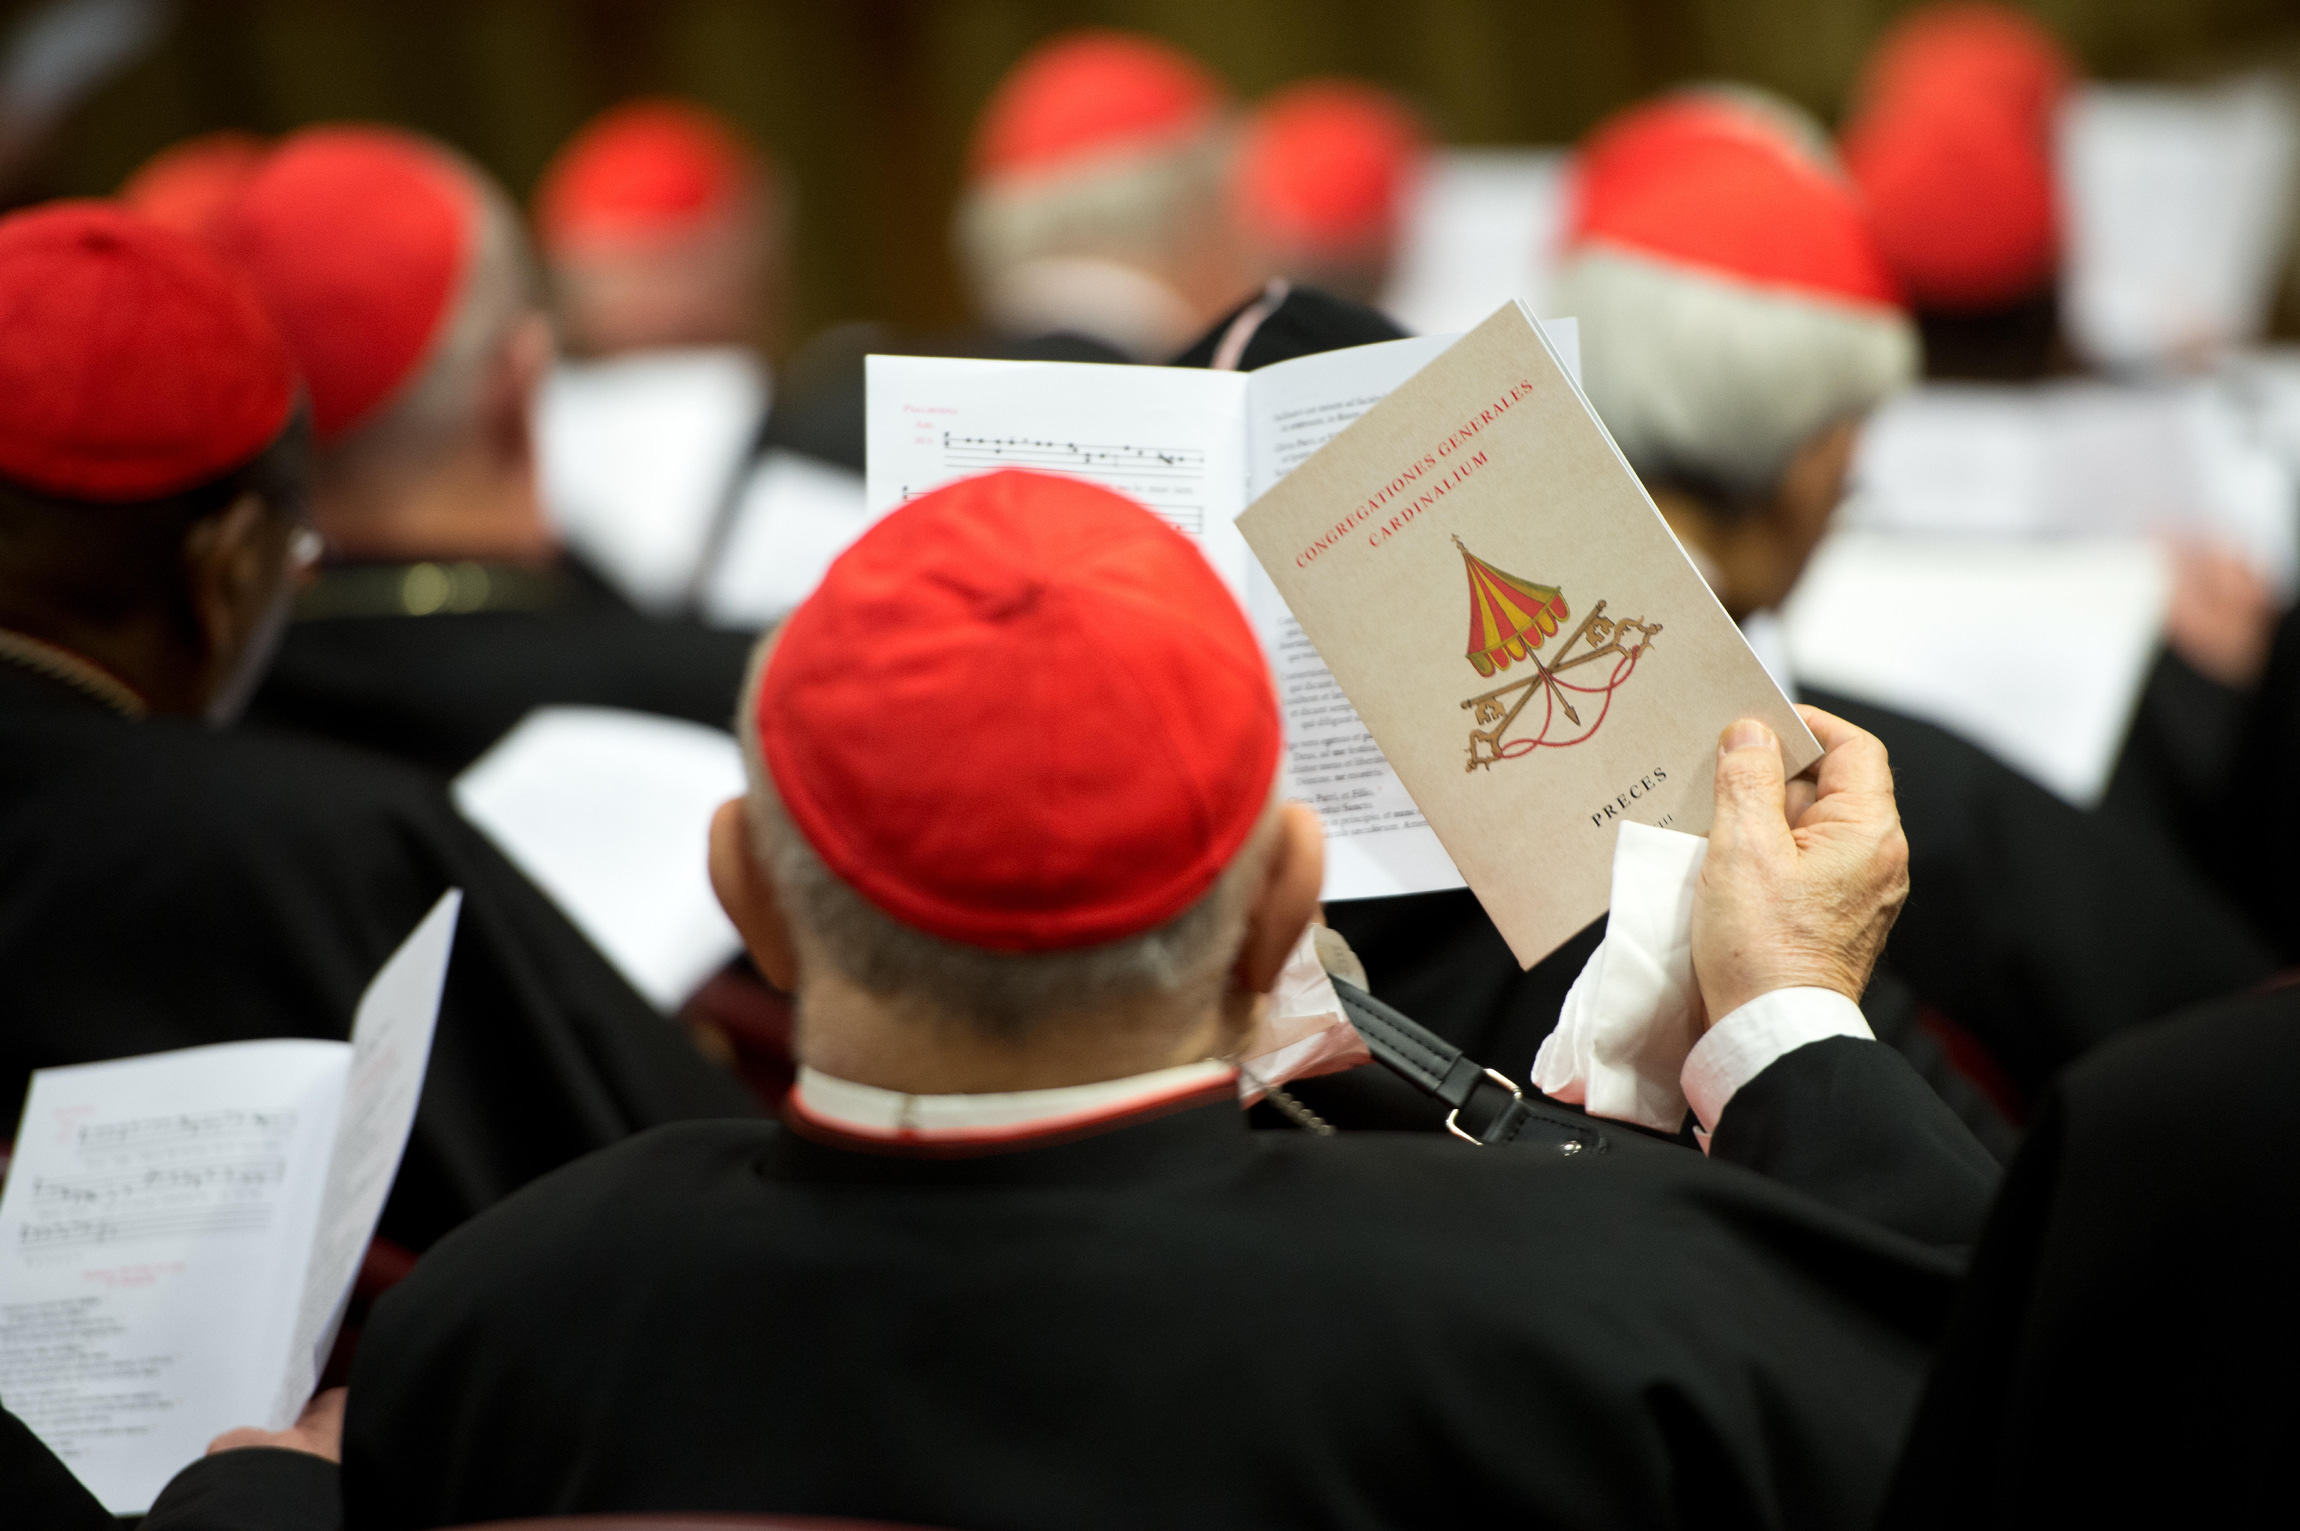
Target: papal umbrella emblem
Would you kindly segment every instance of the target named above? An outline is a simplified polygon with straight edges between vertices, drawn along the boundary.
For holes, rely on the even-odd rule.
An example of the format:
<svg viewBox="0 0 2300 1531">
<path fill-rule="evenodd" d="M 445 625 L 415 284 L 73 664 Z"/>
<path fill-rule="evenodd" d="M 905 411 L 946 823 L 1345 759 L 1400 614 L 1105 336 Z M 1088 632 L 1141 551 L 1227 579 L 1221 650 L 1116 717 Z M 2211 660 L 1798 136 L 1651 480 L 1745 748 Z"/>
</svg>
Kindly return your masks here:
<svg viewBox="0 0 2300 1531">
<path fill-rule="evenodd" d="M 1615 691 L 1626 682 L 1662 627 L 1659 623 L 1608 618 L 1601 600 L 1544 663 L 1538 652 L 1571 616 L 1563 590 L 1512 575 L 1474 556 L 1457 535 L 1453 538 L 1465 561 L 1470 597 L 1468 662 L 1487 679 L 1522 662 L 1532 673 L 1460 703 L 1474 718 L 1465 770 L 1472 771 L 1543 748 L 1571 747 L 1592 737 L 1605 720 Z M 1609 660 L 1612 664 L 1571 681 L 1565 674 Z M 1528 725 L 1512 737 L 1523 715 Z M 1528 709 L 1538 695 L 1542 705 Z"/>
</svg>

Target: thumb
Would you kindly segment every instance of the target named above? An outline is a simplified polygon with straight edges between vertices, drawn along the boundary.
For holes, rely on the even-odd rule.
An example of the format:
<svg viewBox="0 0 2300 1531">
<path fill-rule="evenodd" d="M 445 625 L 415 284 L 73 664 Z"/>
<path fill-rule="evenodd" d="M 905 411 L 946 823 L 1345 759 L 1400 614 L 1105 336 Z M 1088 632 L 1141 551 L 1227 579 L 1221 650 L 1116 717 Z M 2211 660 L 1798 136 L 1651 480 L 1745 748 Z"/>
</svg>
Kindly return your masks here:
<svg viewBox="0 0 2300 1531">
<path fill-rule="evenodd" d="M 1787 834 L 1785 773 L 1777 737 L 1768 727 L 1752 719 L 1742 719 L 1729 726 L 1721 737 L 1715 776 L 1714 813 L 1710 838 L 1714 847 L 1726 848 L 1735 843 L 1766 840 Z"/>
</svg>

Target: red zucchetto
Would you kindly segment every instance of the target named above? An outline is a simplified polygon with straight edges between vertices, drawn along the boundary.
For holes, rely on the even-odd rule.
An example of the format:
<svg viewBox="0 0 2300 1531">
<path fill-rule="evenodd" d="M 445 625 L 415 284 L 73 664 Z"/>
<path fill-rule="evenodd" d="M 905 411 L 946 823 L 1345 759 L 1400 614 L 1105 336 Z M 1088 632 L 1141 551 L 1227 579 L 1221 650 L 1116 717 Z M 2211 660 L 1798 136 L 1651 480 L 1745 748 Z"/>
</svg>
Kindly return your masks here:
<svg viewBox="0 0 2300 1531">
<path fill-rule="evenodd" d="M 1025 57 L 1001 81 L 984 110 L 972 144 L 971 173 L 976 182 L 1007 182 L 1066 172 L 1101 159 L 1167 150 L 1209 128 L 1226 105 L 1226 92 L 1210 72 L 1190 56 L 1152 37 L 1115 30 L 1085 29 L 1054 38 Z"/>
<path fill-rule="evenodd" d="M 1864 69 L 1843 139 L 1844 160 L 1867 200 L 1883 252 L 1918 306 L 1947 312 L 1995 309 L 2043 292 L 2054 283 L 2059 263 L 2059 225 L 2053 149 L 2055 114 L 2075 75 L 2070 60 L 2044 28 L 2016 12 L 1995 5 L 1955 3 L 1916 10 L 1888 32 Z"/>
<path fill-rule="evenodd" d="M 63 201 L 0 218 L 0 478 L 37 492 L 80 501 L 122 503 L 161 498 L 203 484 L 248 461 L 279 435 L 295 406 L 296 378 L 291 356 L 255 295 L 203 245 L 110 203 Z"/>
<path fill-rule="evenodd" d="M 1557 277 L 1556 302 L 1581 320 L 1583 374 L 1590 400 L 1634 468 L 1648 478 L 1714 485 L 1737 498 L 1769 494 L 1799 449 L 1826 428 L 1860 417 L 1912 379 L 1918 354 L 1915 330 L 1853 189 L 1819 126 L 1788 102 L 1749 90 L 1711 88 L 1674 93 L 1625 111 L 1597 129 L 1577 154 L 1566 258 Z"/>
<path fill-rule="evenodd" d="M 1568 247 L 1607 247 L 1731 276 L 1737 281 L 1895 311 L 1901 307 L 1901 291 L 1880 253 L 1857 196 L 1831 162 L 1803 152 L 1795 123 L 1781 119 L 1763 97 L 1694 90 L 1627 109 L 1596 129 L 1576 155 Z M 1829 152 L 1824 140 L 1813 146 L 1821 157 Z"/>
<path fill-rule="evenodd" d="M 545 251 L 556 256 L 576 247 L 674 242 L 741 208 L 761 168 L 757 156 L 730 125 L 709 111 L 676 100 L 652 99 L 621 104 L 591 121 L 559 151 L 541 179 L 535 202 L 538 229 Z"/>
<path fill-rule="evenodd" d="M 182 232 L 204 237 L 210 235 L 224 213 L 259 170 L 268 151 L 263 139 L 239 130 L 222 130 L 193 137 L 164 149 L 143 164 L 120 186 L 119 199 L 149 220 Z"/>
<path fill-rule="evenodd" d="M 1147 510 L 1115 493 L 1068 479 L 1009 470 L 945 487 L 895 511 L 849 549 L 782 628 L 760 686 L 755 719 L 763 759 L 791 821 L 828 867 L 874 906 L 906 926 L 967 945 L 1017 953 L 1073 949 L 1141 934 L 1177 916 L 1208 891 L 1263 816 L 1275 781 L 1282 729 L 1266 662 L 1234 597 L 1191 543 Z"/>
<path fill-rule="evenodd" d="M 338 440 L 374 415 L 422 366 L 438 329 L 453 310 L 472 254 L 479 214 L 476 196 L 456 165 L 443 153 L 409 134 L 380 127 L 330 126 L 304 130 L 284 140 L 220 222 L 216 243 L 253 278 L 296 358 L 312 397 L 315 436 L 324 444 Z"/>
<path fill-rule="evenodd" d="M 1232 172 L 1232 199 L 1240 224 L 1261 243 L 1273 249 L 1310 258 L 1352 258 L 1379 252 L 1393 240 L 1403 205 L 1426 150 L 1425 134 L 1415 115 L 1391 93 L 1357 80 L 1326 79 L 1302 82 L 1273 93 L 1254 109 L 1241 135 Z"/>
</svg>

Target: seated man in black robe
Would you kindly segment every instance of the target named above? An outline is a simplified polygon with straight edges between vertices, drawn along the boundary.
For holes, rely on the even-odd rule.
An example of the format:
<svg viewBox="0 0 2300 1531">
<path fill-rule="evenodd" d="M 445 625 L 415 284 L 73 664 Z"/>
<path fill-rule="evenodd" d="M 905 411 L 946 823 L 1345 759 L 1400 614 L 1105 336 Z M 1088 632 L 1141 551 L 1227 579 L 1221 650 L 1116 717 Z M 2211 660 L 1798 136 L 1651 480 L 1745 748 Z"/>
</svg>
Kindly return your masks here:
<svg viewBox="0 0 2300 1531">
<path fill-rule="evenodd" d="M 567 921 L 479 835 L 424 774 L 336 746 L 219 729 L 260 672 L 307 540 L 302 493 L 307 435 L 290 357 L 257 303 L 203 247 L 109 207 L 67 203 L 0 222 L 0 869 L 0 1112 L 12 1124 L 30 1070 L 207 1043 L 279 1036 L 346 1037 L 362 987 L 446 888 L 466 893 L 421 1109 L 382 1231 L 414 1250 L 541 1172 L 638 1129 L 671 1120 L 749 1112 L 747 1096 L 639 998 Z"/>
<path fill-rule="evenodd" d="M 1276 799 L 1281 725 L 1264 658 L 1233 597 L 1187 541 L 1131 501 L 1071 480 L 1002 472 L 924 495 L 864 536 L 763 651 L 741 717 L 752 788 L 713 824 L 713 881 L 762 970 L 796 993 L 803 1072 L 783 1123 L 668 1128 L 569 1168 L 444 1240 L 379 1306 L 351 1378 L 343 1463 L 347 1525 L 424 1528 L 573 1511 L 774 1511 L 1011 1528 L 1442 1524 L 1856 1526 L 1873 1516 L 1937 1324 L 1995 1179 L 1987 1158 L 1897 1055 L 1866 1038 L 1855 996 L 1906 888 L 1888 764 L 1873 739 L 1812 712 L 1828 751 L 1814 784 L 1785 787 L 1778 741 L 1753 722 L 1728 730 L 1692 956 L 1713 1027 L 1684 1066 L 1714 1156 L 1574 1117 L 1588 1137 L 1472 1149 L 1443 1136 L 1247 1131 L 1232 1056 L 1317 905 L 1323 845 L 1314 814 Z"/>
<path fill-rule="evenodd" d="M 2291 1147 L 2293 1082 L 2300 1077 L 2300 988 L 2287 987 L 2206 1006 L 2111 1044 L 2064 1072 L 2045 1099 L 1993 1210 L 1913 1427 L 1883 1524 L 1896 1530 L 2098 1524 L 2247 1526 L 2285 1523 L 2292 1512 L 2291 1460 L 2300 1407 L 2286 1380 L 2300 1355 L 2300 1258 L 2291 1223 L 2300 1188 Z"/>
<path fill-rule="evenodd" d="M 478 171 L 427 142 L 383 129 L 315 128 L 287 138 L 227 215 L 217 237 L 269 302 L 309 387 L 318 449 L 311 508 L 329 559 L 308 588 L 250 717 L 377 749 L 449 774 L 461 770 L 535 706 L 555 703 L 628 707 L 723 726 L 739 683 L 749 637 L 690 624 L 646 621 L 560 550 L 539 503 L 531 411 L 552 352 L 515 209 Z"/>
<path fill-rule="evenodd" d="M 1589 396 L 1726 608 L 1756 630 L 1796 581 L 1841 497 L 1847 451 L 1861 414 L 1909 375 L 1914 357 L 1908 320 L 1886 299 L 1857 301 L 1812 273 L 1796 282 L 1767 275 L 1725 237 L 1732 224 L 1715 165 L 1697 151 L 1608 156 L 1600 139 L 1583 179 L 1597 184 L 1592 202 L 1671 235 L 1678 248 L 1655 253 L 1604 223 L 1577 231 L 1556 302 L 1577 316 Z M 1992 1145 L 2009 1152 L 2013 1136 L 1997 1104 L 1955 1071 L 1920 1021 L 1945 1019 L 1981 1042 L 2007 1094 L 2032 1097 L 2061 1066 L 2105 1038 L 2187 1004 L 2243 989 L 2270 974 L 2275 958 L 2225 894 L 2197 872 L 2161 826 L 2085 815 L 1962 738 L 1892 709 L 1809 691 L 1805 697 L 1879 736 L 1903 771 L 1899 807 L 1910 838 L 1915 895 L 1897 924 L 1870 1005 L 1872 1023 L 1913 1059 Z M 1600 928 L 1523 974 L 1472 895 L 1462 891 L 1336 904 L 1327 913 L 1363 958 L 1377 993 L 1501 1071 L 1522 1077 Z M 1691 140 L 1718 122 L 1741 148 L 1736 197 L 1765 196 L 1770 253 L 1821 270 L 1870 243 L 1846 190 L 1768 117 L 1735 99 L 1667 98 L 1620 119 L 1613 141 L 1658 127 Z M 1247 369 L 1342 345 L 1394 338 L 1401 332 L 1369 310 L 1299 288 L 1277 304 L 1251 303 L 1215 326 L 1178 363 L 1207 366 L 1225 345 Z"/>
<path fill-rule="evenodd" d="M 1636 108 L 1593 135 L 1582 151 L 1582 196 L 1556 295 L 1561 311 L 1578 315 L 1588 397 L 1720 600 L 1745 625 L 1787 597 L 1837 507 L 1862 417 L 1914 376 L 1917 339 L 1866 217 L 1818 134 L 1799 136 L 1784 103 L 1765 109 L 1731 94 L 1685 93 Z M 1888 709 L 1809 691 L 1806 698 L 1879 735 L 1908 776 L 1901 795 L 1918 892 L 1897 928 L 1885 965 L 1931 1007 L 1976 1037 L 2018 1093 L 2033 1098 L 2057 1069 L 2113 1033 L 2266 978 L 2274 961 L 2230 902 L 2197 872 L 2161 825 L 2087 816 L 1945 731 Z M 1753 221 L 1767 229 L 1763 242 L 1744 237 Z"/>
</svg>

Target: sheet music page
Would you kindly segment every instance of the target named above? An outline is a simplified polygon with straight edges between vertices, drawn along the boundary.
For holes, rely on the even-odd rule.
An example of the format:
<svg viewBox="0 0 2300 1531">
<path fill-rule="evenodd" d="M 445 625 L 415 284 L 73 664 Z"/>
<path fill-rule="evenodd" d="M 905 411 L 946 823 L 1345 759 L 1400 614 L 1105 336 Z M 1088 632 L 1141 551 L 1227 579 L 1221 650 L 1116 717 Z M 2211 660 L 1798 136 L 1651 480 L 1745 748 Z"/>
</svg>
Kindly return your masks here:
<svg viewBox="0 0 2300 1531">
<path fill-rule="evenodd" d="M 1247 608 L 1272 664 L 1286 726 L 1287 795 L 1314 806 L 1325 828 L 1327 854 L 1322 899 L 1337 901 L 1457 888 L 1465 885 L 1457 869 L 1258 561 L 1249 570 Z M 1256 499 L 1395 387 L 1450 346 L 1457 337 L 1443 334 L 1350 348 L 1279 363 L 1247 374 L 1251 493 Z"/>
<path fill-rule="evenodd" d="M 741 949 L 740 939 L 710 889 L 707 870 L 707 829 L 718 804 L 743 793 L 746 785 L 739 747 L 726 731 L 691 722 L 613 708 L 549 707 L 530 714 L 454 782 L 456 806 L 544 891 L 641 994 L 668 1015 Z"/>
<path fill-rule="evenodd" d="M 34 1073 L 0 1210 L 0 1397 L 115 1515 L 142 1514 L 168 1480 L 223 1430 L 272 1420 L 324 1191 L 354 1048 L 342 1042 L 287 1039 L 223 1044 Z"/>
<path fill-rule="evenodd" d="M 866 359 L 868 503 L 874 517 L 943 484 L 1005 467 L 1067 475 L 1107 487 L 1145 504 L 1192 538 L 1243 602 L 1252 559 L 1232 522 L 1247 502 L 1245 375 L 1183 368 L 873 355 Z"/>
<path fill-rule="evenodd" d="M 316 1236 L 307 1267 L 297 1321 L 269 1428 L 281 1429 L 292 1423 L 312 1394 L 340 1324 L 363 1254 L 371 1240 L 409 1138 L 429 1057 L 462 898 L 461 889 L 449 889 L 371 980 L 356 1011 L 349 1076 L 338 1120 Z"/>
</svg>

